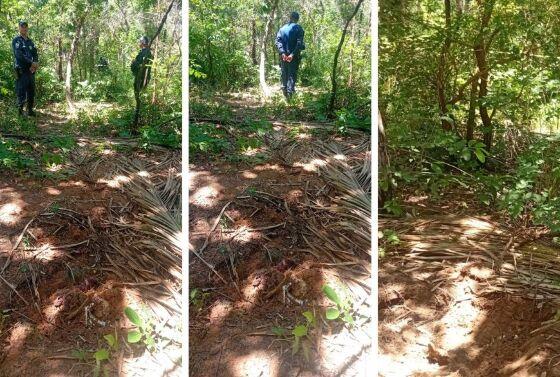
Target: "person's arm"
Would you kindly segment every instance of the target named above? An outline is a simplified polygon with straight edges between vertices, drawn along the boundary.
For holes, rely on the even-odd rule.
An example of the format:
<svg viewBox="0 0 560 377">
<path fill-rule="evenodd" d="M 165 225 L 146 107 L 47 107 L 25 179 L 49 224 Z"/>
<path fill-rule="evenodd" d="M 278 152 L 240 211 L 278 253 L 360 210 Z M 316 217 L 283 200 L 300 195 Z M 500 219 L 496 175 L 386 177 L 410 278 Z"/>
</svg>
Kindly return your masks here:
<svg viewBox="0 0 560 377">
<path fill-rule="evenodd" d="M 298 27 L 298 33 L 296 41 L 296 45 L 293 52 L 289 55 L 291 56 L 294 56 L 299 52 L 304 49 L 303 45 L 304 31 L 302 27 Z"/>
<path fill-rule="evenodd" d="M 142 59 L 142 52 L 140 52 L 136 57 L 131 64 L 131 71 L 135 74 L 136 74 L 141 63 Z"/>
<path fill-rule="evenodd" d="M 34 63 L 38 63 L 39 62 L 38 53 L 37 49 L 33 42 L 32 41 L 33 45 L 32 54 L 33 61 Z"/>
<path fill-rule="evenodd" d="M 285 47 L 284 45 L 281 31 L 279 30 L 276 37 L 276 41 L 275 43 L 278 50 L 281 55 L 285 55 L 286 53 Z"/>
</svg>

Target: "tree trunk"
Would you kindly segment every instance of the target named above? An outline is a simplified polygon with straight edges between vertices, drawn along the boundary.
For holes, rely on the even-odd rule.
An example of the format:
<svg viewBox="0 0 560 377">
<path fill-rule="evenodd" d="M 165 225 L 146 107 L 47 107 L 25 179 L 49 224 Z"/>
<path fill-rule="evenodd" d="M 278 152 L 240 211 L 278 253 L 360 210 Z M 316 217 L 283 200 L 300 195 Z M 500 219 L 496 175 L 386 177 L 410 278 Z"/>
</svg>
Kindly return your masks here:
<svg viewBox="0 0 560 377">
<path fill-rule="evenodd" d="M 155 104 L 157 99 L 157 76 L 155 71 L 154 70 L 152 75 L 153 87 L 153 92 L 151 102 L 153 104 Z M 155 42 L 154 57 L 153 61 L 156 62 L 158 57 L 159 37 L 160 36 L 158 36 Z M 160 0 L 158 0 L 156 9 L 159 11 L 160 5 Z"/>
<path fill-rule="evenodd" d="M 459 16 L 461 16 L 463 13 L 463 1 L 465 0 L 456 0 L 456 11 Z"/>
<path fill-rule="evenodd" d="M 62 82 L 64 81 L 63 70 L 63 59 L 62 42 L 60 37 L 58 37 L 57 40 L 58 55 L 57 68 L 57 73 L 59 81 Z"/>
<path fill-rule="evenodd" d="M 390 166 L 390 162 L 387 147 L 387 143 L 386 136 L 384 128 L 383 119 L 380 111 L 378 109 L 378 169 L 380 176 L 380 181 L 385 181 L 387 185 L 387 189 L 383 190 L 380 186 L 378 193 L 378 205 L 381 209 L 387 201 L 390 200 L 392 193 L 392 186 L 390 180 L 389 172 Z"/>
<path fill-rule="evenodd" d="M 469 105 L 469 109 L 467 122 L 466 129 L 467 127 L 466 134 L 466 139 L 469 141 L 473 139 L 474 137 L 475 120 L 476 114 L 477 91 L 478 87 L 478 79 L 472 81 L 471 86 Z"/>
<path fill-rule="evenodd" d="M 346 85 L 350 88 L 352 87 L 353 77 L 353 68 L 354 54 L 354 50 L 353 45 L 350 51 L 349 72 L 348 84 Z M 353 24 L 351 28 L 350 39 L 353 43 L 354 42 L 355 34 L 355 24 Z"/>
<path fill-rule="evenodd" d="M 349 25 L 352 20 L 357 13 L 360 7 L 364 0 L 359 0 L 353 12 L 346 22 L 344 27 L 343 32 L 336 51 L 334 56 L 333 67 L 331 77 L 331 85 L 332 83 L 331 95 L 328 110 L 329 115 L 333 116 L 337 90 L 337 83 L 336 79 L 337 75 L 337 71 L 338 59 L 344 43 L 345 37 L 347 33 Z"/>
<path fill-rule="evenodd" d="M 252 30 L 252 37 L 251 52 L 251 56 L 253 65 L 258 65 L 256 49 L 257 42 L 256 23 L 256 22 L 253 18 L 251 26 Z"/>
<path fill-rule="evenodd" d="M 445 0 L 445 23 L 446 27 L 445 32 L 446 33 L 444 42 L 440 54 L 438 68 L 436 76 L 436 84 L 438 103 L 441 117 L 442 116 L 441 122 L 443 130 L 451 130 L 453 127 L 452 123 L 447 119 L 447 102 L 445 93 L 446 81 L 446 69 L 447 57 L 451 44 L 451 4 L 450 0 Z"/>
<path fill-rule="evenodd" d="M 77 21 L 75 34 L 72 41 L 70 51 L 67 57 L 66 79 L 65 82 L 65 93 L 66 101 L 70 111 L 74 110 L 71 82 L 72 76 L 72 66 L 77 50 L 80 36 L 83 24 L 85 19 L 85 15 Z"/>
<path fill-rule="evenodd" d="M 141 98 L 140 93 L 135 87 L 135 110 L 133 122 L 132 127 L 133 132 L 138 132 L 138 128 L 140 116 L 141 108 Z M 171 0 L 171 1 L 164 15 L 161 20 L 157 30 L 150 40 L 148 48 L 151 48 L 153 42 L 159 35 L 163 29 L 163 27 L 171 10 L 173 7 L 175 0 Z M 144 80 L 147 78 L 145 76 Z M 147 76 L 147 70 L 146 73 Z"/>
<path fill-rule="evenodd" d="M 481 7 L 481 25 L 474 47 L 474 53 L 480 77 L 479 91 L 478 96 L 480 117 L 484 128 L 484 143 L 488 151 L 491 149 L 493 141 L 493 128 L 492 123 L 485 100 L 488 93 L 488 89 L 489 69 L 487 59 L 487 43 L 484 38 L 485 33 L 490 21 L 494 5 L 494 0 L 486 1 L 478 0 L 479 7 Z"/>
<path fill-rule="evenodd" d="M 271 92 L 269 87 L 266 82 L 266 74 L 265 70 L 266 56 L 266 46 L 270 32 L 272 23 L 276 9 L 278 5 L 279 0 L 273 0 L 271 10 L 267 19 L 265 26 L 263 37 L 261 42 L 260 51 L 259 77 L 260 85 L 262 91 L 265 98 L 269 97 Z"/>
</svg>

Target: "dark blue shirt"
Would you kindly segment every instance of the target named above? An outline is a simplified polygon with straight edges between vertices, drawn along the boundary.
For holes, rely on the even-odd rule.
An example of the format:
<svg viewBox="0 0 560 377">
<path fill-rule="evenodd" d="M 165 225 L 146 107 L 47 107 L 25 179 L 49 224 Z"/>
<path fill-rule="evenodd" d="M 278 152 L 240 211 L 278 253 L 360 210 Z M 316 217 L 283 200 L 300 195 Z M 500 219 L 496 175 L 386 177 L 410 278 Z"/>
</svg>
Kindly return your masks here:
<svg viewBox="0 0 560 377">
<path fill-rule="evenodd" d="M 25 70 L 29 70 L 33 62 L 38 62 L 38 55 L 37 50 L 33 42 L 30 38 L 25 39 L 20 34 L 13 39 L 12 44 L 12 48 L 14 56 L 14 60 L 15 68 L 17 68 Z"/>
<path fill-rule="evenodd" d="M 276 46 L 280 54 L 284 54 L 297 56 L 300 52 L 306 48 L 303 42 L 304 34 L 304 30 L 299 24 L 295 23 L 288 23 L 280 28 L 277 34 L 276 41 Z"/>
</svg>

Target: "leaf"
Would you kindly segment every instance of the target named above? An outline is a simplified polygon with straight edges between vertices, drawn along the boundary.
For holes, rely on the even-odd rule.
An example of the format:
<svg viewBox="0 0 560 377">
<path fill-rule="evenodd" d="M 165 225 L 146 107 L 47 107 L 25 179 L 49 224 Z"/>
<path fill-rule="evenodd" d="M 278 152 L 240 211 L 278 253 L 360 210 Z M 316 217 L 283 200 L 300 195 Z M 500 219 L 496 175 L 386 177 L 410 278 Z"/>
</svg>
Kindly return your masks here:
<svg viewBox="0 0 560 377">
<path fill-rule="evenodd" d="M 303 325 L 298 325 L 293 329 L 292 333 L 296 338 L 306 336 L 307 334 L 308 329 L 307 326 Z"/>
<path fill-rule="evenodd" d="M 343 317 L 343 321 L 352 325 L 353 323 L 354 325 L 354 318 L 349 314 L 351 313 L 346 312 Z"/>
<path fill-rule="evenodd" d="M 302 313 L 305 318 L 306 318 L 309 323 L 314 323 L 315 318 L 313 313 L 311 311 L 307 311 Z"/>
<path fill-rule="evenodd" d="M 94 353 L 94 357 L 97 362 L 100 362 L 104 360 L 108 360 L 109 356 L 109 353 L 107 349 L 99 349 Z"/>
<path fill-rule="evenodd" d="M 87 353 L 83 350 L 74 349 L 71 353 L 71 356 L 77 359 L 82 361 L 86 359 Z"/>
<path fill-rule="evenodd" d="M 336 308 L 328 308 L 326 312 L 326 318 L 330 320 L 333 320 L 337 319 L 340 315 L 340 313 L 338 309 Z"/>
<path fill-rule="evenodd" d="M 292 347 L 292 356 L 293 356 L 298 352 L 300 343 L 300 338 L 298 337 L 296 337 L 293 342 Z"/>
<path fill-rule="evenodd" d="M 474 151 L 476 156 L 481 163 L 484 163 L 485 161 L 485 155 L 482 149 L 475 149 L 475 151 Z"/>
<path fill-rule="evenodd" d="M 128 332 L 127 337 L 128 344 L 129 343 L 136 343 L 140 341 L 142 336 L 142 335 L 139 331 L 135 330 Z"/>
<path fill-rule="evenodd" d="M 116 339 L 114 335 L 112 334 L 108 334 L 104 336 L 104 338 L 107 342 L 111 348 L 115 348 L 116 344 Z"/>
<path fill-rule="evenodd" d="M 142 320 L 136 311 L 129 307 L 126 307 L 124 311 L 128 319 L 135 325 L 139 327 L 141 327 L 143 326 L 143 322 Z"/>
<path fill-rule="evenodd" d="M 333 302 L 340 306 L 341 306 L 341 300 L 333 289 L 327 285 L 324 285 L 322 289 L 323 293 Z"/>
<path fill-rule="evenodd" d="M 471 158 L 471 152 L 468 148 L 464 148 L 461 153 L 461 158 L 466 161 L 469 161 Z"/>
<path fill-rule="evenodd" d="M 280 327 L 272 327 L 272 329 L 271 330 L 274 335 L 279 336 L 284 336 L 287 332 L 288 331 L 284 328 Z"/>
</svg>

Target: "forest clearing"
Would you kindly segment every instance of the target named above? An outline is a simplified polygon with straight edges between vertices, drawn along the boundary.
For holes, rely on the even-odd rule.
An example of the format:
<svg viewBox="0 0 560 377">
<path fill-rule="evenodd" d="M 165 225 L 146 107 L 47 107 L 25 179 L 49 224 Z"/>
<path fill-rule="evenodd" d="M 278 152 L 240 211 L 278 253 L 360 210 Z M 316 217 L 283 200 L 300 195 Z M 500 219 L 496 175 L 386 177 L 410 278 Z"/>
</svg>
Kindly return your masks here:
<svg viewBox="0 0 560 377">
<path fill-rule="evenodd" d="M 560 376 L 558 346 L 559 240 L 560 220 L 558 132 L 558 35 L 557 3 L 545 1 L 519 1 L 515 2 L 446 0 L 411 2 L 380 1 L 379 26 L 379 297 L 379 376 Z"/>
<path fill-rule="evenodd" d="M 371 205 L 370 70 L 369 5 L 365 2 L 329 2 L 314 1 L 304 4 L 272 0 L 265 2 L 190 2 L 190 21 L 189 230 L 189 368 L 192 376 L 365 376 L 370 366 L 371 348 Z M 286 50 L 281 41 L 283 29 L 299 32 L 297 49 L 306 45 L 301 55 Z M 283 52 L 296 60 L 297 79 L 290 83 L 290 59 L 283 60 Z"/>
<path fill-rule="evenodd" d="M 0 376 L 180 376 L 182 371 L 181 271 L 181 8 L 178 2 L 77 1 L 28 3 L 9 1 L 1 4 L 0 37 L 5 43 L 0 44 L 0 256 Z M 38 54 L 38 68 L 34 73 L 35 100 L 27 93 L 18 110 L 20 78 L 28 74 L 17 64 L 21 55 L 15 50 L 32 40 Z M 150 67 L 152 77 L 136 93 L 131 63 L 142 49 L 151 48 L 152 60 L 141 67 Z"/>
</svg>

